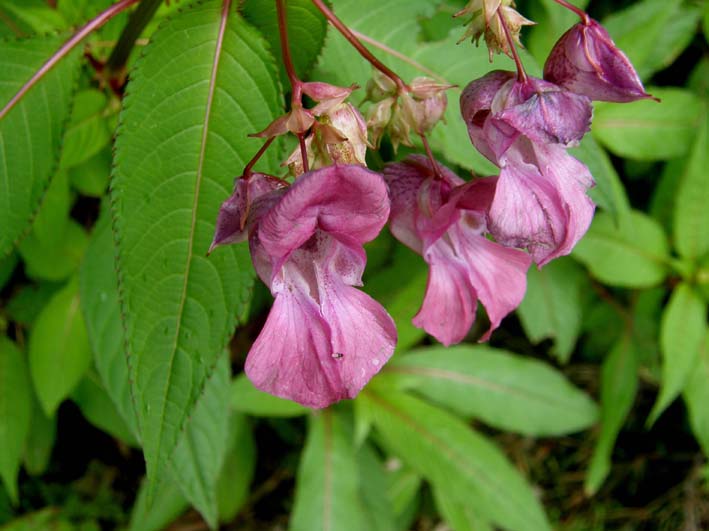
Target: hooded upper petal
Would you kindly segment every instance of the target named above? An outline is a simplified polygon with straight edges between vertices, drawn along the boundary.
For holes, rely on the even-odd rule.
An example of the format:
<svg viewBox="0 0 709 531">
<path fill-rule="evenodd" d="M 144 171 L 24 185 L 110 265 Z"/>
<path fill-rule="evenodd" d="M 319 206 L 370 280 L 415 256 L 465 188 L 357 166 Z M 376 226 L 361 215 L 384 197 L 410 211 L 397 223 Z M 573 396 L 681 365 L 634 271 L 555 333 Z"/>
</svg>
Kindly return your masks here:
<svg viewBox="0 0 709 531">
<path fill-rule="evenodd" d="M 584 95 L 593 100 L 617 102 L 628 102 L 651 97 L 644 89 L 641 80 L 628 58 L 615 44 L 606 30 L 597 21 L 589 19 L 588 22 L 580 22 L 567 31 L 557 42 L 547 58 L 544 67 L 544 78 L 573 92 Z"/>
</svg>

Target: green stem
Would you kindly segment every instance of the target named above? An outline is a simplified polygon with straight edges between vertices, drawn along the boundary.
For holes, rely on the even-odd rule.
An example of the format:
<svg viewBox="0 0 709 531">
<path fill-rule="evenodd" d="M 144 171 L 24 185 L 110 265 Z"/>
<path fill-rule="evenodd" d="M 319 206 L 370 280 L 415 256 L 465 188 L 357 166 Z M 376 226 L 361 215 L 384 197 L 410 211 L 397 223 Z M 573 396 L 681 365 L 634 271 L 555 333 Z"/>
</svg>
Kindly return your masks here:
<svg viewBox="0 0 709 531">
<path fill-rule="evenodd" d="M 113 72 L 119 71 L 125 66 L 136 41 L 155 14 L 160 5 L 163 0 L 142 0 L 136 9 L 131 15 L 125 27 L 124 27 L 117 43 L 110 55 L 106 65 L 109 70 Z"/>
</svg>

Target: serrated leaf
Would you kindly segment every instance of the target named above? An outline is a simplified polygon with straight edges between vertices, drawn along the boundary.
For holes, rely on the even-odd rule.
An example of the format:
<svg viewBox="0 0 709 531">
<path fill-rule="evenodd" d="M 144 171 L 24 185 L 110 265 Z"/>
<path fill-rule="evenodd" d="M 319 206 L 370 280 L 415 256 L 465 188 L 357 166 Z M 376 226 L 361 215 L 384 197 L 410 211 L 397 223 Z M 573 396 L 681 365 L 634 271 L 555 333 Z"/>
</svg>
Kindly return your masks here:
<svg viewBox="0 0 709 531">
<path fill-rule="evenodd" d="M 362 503 L 359 497 L 359 485 L 356 455 L 352 440 L 343 425 L 343 421 L 332 411 L 326 409 L 310 418 L 308 435 L 298 471 L 295 494 L 295 503 L 289 526 L 290 531 L 357 531 L 366 529 L 364 520 Z"/>
<path fill-rule="evenodd" d="M 705 108 L 702 122 L 698 130 L 689 155 L 682 169 L 674 205 L 674 244 L 681 256 L 691 258 L 699 258 L 709 252 L 709 211 L 707 207 L 709 203 L 709 113 Z"/>
<path fill-rule="evenodd" d="M 643 100 L 621 105 L 601 102 L 595 104 L 592 132 L 595 138 L 611 152 L 622 157 L 648 161 L 669 159 L 686 155 L 702 118 L 702 101 L 690 91 L 677 88 L 665 88 L 653 87 L 648 89 L 654 96 L 661 99 L 659 103 L 653 100 Z"/>
<path fill-rule="evenodd" d="M 653 219 L 638 211 L 631 211 L 626 222 L 618 226 L 610 214 L 602 212 L 596 215 L 589 230 L 573 251 L 573 256 L 582 262 L 596 278 L 609 285 L 634 288 L 649 287 L 659 284 L 667 274 L 669 258 L 669 245 L 661 226 Z"/>
<path fill-rule="evenodd" d="M 609 353 L 603 364 L 601 374 L 601 429 L 585 479 L 584 488 L 587 494 L 592 495 L 597 491 L 610 471 L 611 463 L 611 456 L 617 436 L 633 404 L 638 383 L 638 355 L 634 344 L 628 334 L 624 334 Z"/>
<path fill-rule="evenodd" d="M 310 0 L 289 0 L 286 4 L 286 11 L 288 30 L 288 37 L 291 49 L 292 59 L 296 72 L 301 79 L 306 79 L 318 56 L 324 44 L 327 27 L 326 20 Z M 281 82 L 284 86 L 289 86 L 289 82 L 282 59 L 276 7 L 275 2 L 265 2 L 261 0 L 244 0 L 241 5 L 241 11 L 245 19 L 259 30 L 268 42 L 278 65 Z"/>
<path fill-rule="evenodd" d="M 222 10 L 222 2 L 211 0 L 179 13 L 153 35 L 132 75 L 116 142 L 116 165 L 112 187 L 113 213 L 118 253 L 119 280 L 135 398 L 149 478 L 154 481 L 164 474 L 183 427 L 191 414 L 249 296 L 252 274 L 245 245 L 223 247 L 206 258 L 220 204 L 230 194 L 233 179 L 261 145 L 261 141 L 245 137 L 248 132 L 261 130 L 281 112 L 276 73 L 264 41 L 233 9 Z M 268 151 L 264 160 L 273 168 L 278 161 L 276 152 Z"/>
<path fill-rule="evenodd" d="M 91 360 L 91 354 L 83 318 L 80 311 L 77 281 L 72 281 L 55 294 L 39 315 L 31 332 L 29 343 L 29 361 L 31 374 L 40 404 L 47 415 L 53 415 L 57 407 L 72 391 L 89 367 Z"/>
<path fill-rule="evenodd" d="M 387 376 L 394 375 L 400 385 L 415 391 L 467 418 L 477 418 L 494 427 L 530 435 L 542 436 L 557 435 L 578 431 L 591 425 L 597 420 L 597 408 L 587 395 L 570 384 L 562 374 L 542 362 L 484 346 L 460 346 L 451 348 L 435 347 L 425 348 L 397 358 L 385 370 Z"/>
<path fill-rule="evenodd" d="M 217 498 L 219 513 L 219 522 L 228 523 L 234 519 L 250 494 L 249 488 L 256 468 L 256 446 L 252 432 L 252 427 L 246 416 L 238 413 L 232 415 L 229 430 L 228 450 L 225 461 L 220 472 L 217 488 Z"/>
<path fill-rule="evenodd" d="M 533 267 L 528 270 L 527 279 L 527 290 L 524 298 L 517 311 L 526 334 L 532 342 L 537 343 L 547 338 L 554 338 L 554 345 L 550 351 L 562 363 L 568 362 L 580 332 L 582 313 L 582 302 L 581 293 L 582 287 L 587 285 L 586 277 L 582 269 L 569 258 L 560 258 L 547 265 L 541 270 Z"/>
<path fill-rule="evenodd" d="M 660 393 L 648 419 L 648 423 L 652 424 L 672 401 L 681 393 L 697 363 L 705 333 L 707 318 L 707 306 L 700 296 L 687 283 L 681 283 L 675 288 L 663 313 L 660 324 L 660 350 L 662 357 L 662 373 Z"/>
<path fill-rule="evenodd" d="M 13 342 L 4 336 L 0 336 L 0 449 L 0 477 L 13 503 L 18 503 L 17 476 L 26 440 L 29 434 L 32 409 L 31 383 L 29 378 L 26 360 L 23 354 Z"/>
<path fill-rule="evenodd" d="M 387 447 L 432 483 L 445 489 L 444 495 L 456 500 L 473 504 L 483 517 L 506 529 L 530 531 L 550 529 L 542 508 L 530 487 L 518 472 L 507 460 L 502 452 L 451 414 L 410 396 L 392 391 L 387 392 L 385 396 L 368 390 L 360 396 L 372 405 L 376 427 Z"/>
<path fill-rule="evenodd" d="M 79 52 L 74 52 L 49 71 L 0 122 L 0 209 L 0 256 L 7 254 L 14 243 L 19 240 L 28 227 L 41 202 L 43 194 L 58 164 L 62 138 L 71 108 L 72 93 L 79 68 Z M 44 36 L 15 40 L 4 40 L 0 42 L 0 69 L 3 79 L 0 89 L 0 108 L 4 107 L 22 86 L 62 43 L 63 39 L 57 36 Z"/>
<path fill-rule="evenodd" d="M 683 392 L 683 397 L 687 406 L 689 419 L 692 430 L 704 453 L 709 457 L 709 410 L 706 405 L 709 404 L 709 387 L 706 382 L 709 382 L 709 330 L 707 328 L 700 351 L 698 363 L 695 369 L 692 373 Z"/>
<path fill-rule="evenodd" d="M 231 396 L 230 400 L 232 409 L 236 411 L 259 417 L 290 417 L 304 415 L 310 410 L 290 400 L 280 398 L 258 390 L 243 373 L 234 379 L 231 389 Z"/>
</svg>

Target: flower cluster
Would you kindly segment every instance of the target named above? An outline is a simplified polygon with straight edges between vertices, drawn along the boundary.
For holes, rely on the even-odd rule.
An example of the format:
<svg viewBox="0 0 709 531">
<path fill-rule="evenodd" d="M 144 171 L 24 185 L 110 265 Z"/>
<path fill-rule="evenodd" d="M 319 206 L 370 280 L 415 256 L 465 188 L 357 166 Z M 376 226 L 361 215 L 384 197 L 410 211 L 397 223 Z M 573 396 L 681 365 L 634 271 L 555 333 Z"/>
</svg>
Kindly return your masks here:
<svg viewBox="0 0 709 531">
<path fill-rule="evenodd" d="M 522 20 L 508 0 L 473 0 L 462 14 L 472 15 L 472 38 L 486 37 L 491 49 L 513 54 L 519 72 L 494 71 L 470 83 L 461 94 L 461 112 L 474 147 L 500 168 L 499 175 L 465 181 L 433 158 L 425 136 L 444 116 L 447 86 L 419 77 L 408 85 L 383 66 L 368 87 L 367 100 L 371 102 L 366 122 L 355 106 L 345 101 L 353 89 L 295 80 L 294 90 L 309 95 L 317 105 L 308 110 L 295 98 L 291 110 L 258 135 L 269 138 L 289 132 L 298 135 L 300 145 L 287 160 L 293 182 L 251 171 L 252 160 L 236 183 L 233 195 L 223 203 L 218 216 L 213 247 L 247 240 L 256 272 L 276 298 L 266 323 L 247 356 L 245 372 L 259 389 L 319 409 L 341 399 L 353 398 L 394 353 L 397 337 L 394 321 L 382 306 L 358 288 L 367 261 L 363 245 L 374 239 L 387 223 L 394 237 L 420 255 L 429 266 L 428 282 L 420 310 L 412 321 L 447 346 L 464 340 L 474 321 L 479 300 L 491 322 L 481 341 L 487 340 L 502 319 L 521 303 L 526 287 L 526 272 L 533 260 L 539 267 L 571 251 L 590 225 L 595 206 L 585 192 L 594 182 L 587 167 L 566 152 L 590 130 L 593 98 L 619 102 L 648 97 L 629 61 L 614 45 L 603 28 L 586 15 L 558 41 L 544 67 L 544 80 L 526 76 L 514 48 Z M 394 145 L 412 145 L 411 134 L 420 136 L 427 153 L 385 165 L 380 174 L 365 167 L 369 133 L 375 146 L 386 132 Z"/>
</svg>

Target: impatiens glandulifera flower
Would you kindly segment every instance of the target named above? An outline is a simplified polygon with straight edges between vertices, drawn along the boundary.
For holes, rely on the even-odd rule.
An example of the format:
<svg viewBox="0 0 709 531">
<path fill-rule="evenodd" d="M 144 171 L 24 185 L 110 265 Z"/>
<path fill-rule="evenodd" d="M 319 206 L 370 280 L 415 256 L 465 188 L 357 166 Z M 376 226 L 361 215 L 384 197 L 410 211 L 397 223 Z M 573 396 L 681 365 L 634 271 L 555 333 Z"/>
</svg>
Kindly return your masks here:
<svg viewBox="0 0 709 531">
<path fill-rule="evenodd" d="M 653 97 L 645 92 L 641 81 L 633 66 L 627 57 L 615 44 L 604 27 L 594 20 L 589 18 L 572 27 L 558 40 L 547 59 L 544 68 L 544 79 L 576 93 L 584 95 L 593 100 L 616 102 L 628 102 Z"/>
<path fill-rule="evenodd" d="M 423 257 L 429 266 L 428 284 L 421 308 L 413 320 L 413 324 L 429 333 L 446 346 L 460 342 L 466 335 L 474 322 L 478 298 L 486 309 L 490 320 L 490 327 L 481 340 L 486 340 L 505 316 L 521 303 L 526 289 L 526 273 L 531 261 L 527 254 L 519 250 L 505 247 L 486 238 L 486 214 L 495 193 L 496 178 L 479 179 L 466 183 L 447 168 L 439 165 L 440 179 L 436 176 L 429 158 L 415 155 L 407 158 L 404 162 L 388 164 L 384 170 L 384 178 L 389 186 L 391 198 L 390 230 L 395 237 Z"/>
<path fill-rule="evenodd" d="M 266 177 L 255 173 L 248 181 L 238 180 L 234 195 L 225 202 L 220 213 L 217 233 L 225 242 L 244 237 L 244 226 L 247 230 L 252 260 L 259 277 L 269 286 L 275 300 L 264 327 L 249 352 L 245 367 L 246 374 L 257 388 L 277 396 L 290 399 L 309 407 L 322 408 L 342 399 L 355 397 L 372 376 L 377 373 L 393 353 L 397 338 L 394 322 L 381 305 L 353 286 L 359 286 L 366 261 L 363 244 L 375 238 L 386 222 L 390 209 L 386 186 L 381 176 L 358 165 L 336 165 L 302 174 L 289 188 L 282 188 Z M 245 222 L 243 208 L 248 208 Z"/>
<path fill-rule="evenodd" d="M 568 254 L 587 229 L 593 216 L 594 206 L 585 190 L 594 184 L 587 167 L 566 153 L 565 148 L 577 144 L 589 129 L 592 112 L 590 100 L 584 96 L 574 94 L 551 83 L 533 78 L 520 82 L 512 72 L 495 71 L 467 85 L 461 96 L 461 111 L 473 143 L 480 152 L 502 169 L 489 214 L 489 229 L 498 242 L 511 246 L 526 247 L 540 266 L 559 256 Z"/>
<path fill-rule="evenodd" d="M 536 24 L 521 15 L 514 9 L 515 3 L 511 0 L 470 0 L 466 7 L 456 13 L 453 17 L 468 16 L 472 18 L 466 23 L 468 27 L 462 38 L 458 41 L 459 43 L 469 38 L 478 46 L 480 37 L 484 36 L 491 60 L 494 53 L 504 53 L 512 57 L 511 43 L 507 37 L 503 23 L 503 19 L 512 40 L 521 46 L 519 37 L 522 26 Z"/>
</svg>

